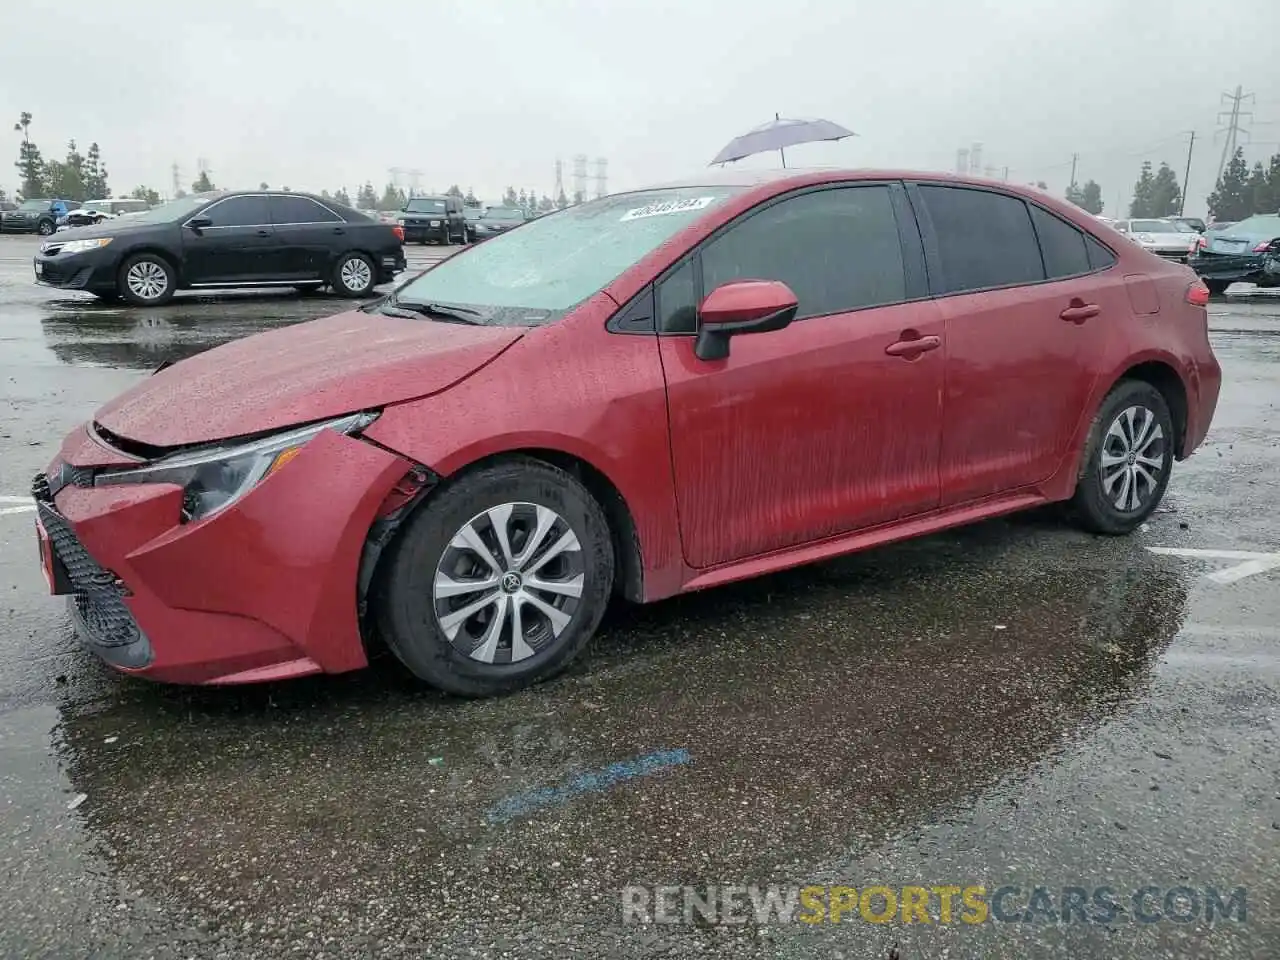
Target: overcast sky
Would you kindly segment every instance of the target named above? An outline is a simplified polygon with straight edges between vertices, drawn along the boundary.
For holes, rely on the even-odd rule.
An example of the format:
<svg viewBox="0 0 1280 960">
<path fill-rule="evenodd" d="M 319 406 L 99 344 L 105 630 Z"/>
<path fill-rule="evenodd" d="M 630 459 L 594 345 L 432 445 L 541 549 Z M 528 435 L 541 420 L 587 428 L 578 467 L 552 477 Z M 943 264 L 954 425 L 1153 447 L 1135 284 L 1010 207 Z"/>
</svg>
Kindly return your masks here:
<svg viewBox="0 0 1280 960">
<path fill-rule="evenodd" d="M 143 183 L 169 193 L 175 161 L 188 188 L 202 156 L 219 187 L 256 187 L 260 181 L 314 191 L 388 182 L 390 167 L 417 168 L 422 189 L 444 190 L 452 182 L 492 199 L 508 185 L 551 193 L 557 156 L 565 161 L 565 190 L 573 193 L 572 156 L 607 157 L 610 192 L 702 168 L 727 140 L 774 115 L 827 117 L 860 133 L 854 140 L 797 147 L 788 156 L 789 165 L 891 166 L 952 171 L 957 147 L 981 141 L 986 163 L 1019 182 L 1043 179 L 1059 194 L 1069 181 L 1072 152 L 1081 154 L 1076 178 L 1100 181 L 1109 213 L 1127 198 L 1143 157 L 1171 162 L 1182 180 L 1188 130 L 1197 132 L 1187 213 L 1203 213 L 1223 145 L 1214 139 L 1221 92 L 1239 85 L 1256 94 L 1249 161 L 1280 151 L 1280 2 L 1270 0 L 1209 11 L 1202 0 L 896 0 L 886 3 L 857 0 L 685 0 L 415 0 L 273 0 L 26 0 L 5 12 L 0 82 L 6 111 L 33 113 L 31 136 L 47 157 L 62 157 L 66 140 L 99 141 L 115 193 Z M 0 185 L 16 187 L 17 173 L 6 163 Z M 16 160 L 19 136 L 10 132 L 7 152 Z M 774 166 L 776 155 L 743 162 Z"/>
</svg>

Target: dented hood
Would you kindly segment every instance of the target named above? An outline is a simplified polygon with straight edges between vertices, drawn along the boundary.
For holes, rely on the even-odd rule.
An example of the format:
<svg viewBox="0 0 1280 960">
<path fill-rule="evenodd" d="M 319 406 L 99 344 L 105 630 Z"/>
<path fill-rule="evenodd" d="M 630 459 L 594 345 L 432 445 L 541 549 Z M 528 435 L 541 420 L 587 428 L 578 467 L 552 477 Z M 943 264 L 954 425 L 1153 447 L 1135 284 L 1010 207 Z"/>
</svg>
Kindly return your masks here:
<svg viewBox="0 0 1280 960">
<path fill-rule="evenodd" d="M 208 442 L 269 431 L 433 394 L 452 386 L 489 362 L 523 335 L 522 329 L 464 325 L 354 311 L 247 337 L 207 351 L 159 371 L 101 408 L 94 420 L 115 435 L 157 448 Z"/>
</svg>

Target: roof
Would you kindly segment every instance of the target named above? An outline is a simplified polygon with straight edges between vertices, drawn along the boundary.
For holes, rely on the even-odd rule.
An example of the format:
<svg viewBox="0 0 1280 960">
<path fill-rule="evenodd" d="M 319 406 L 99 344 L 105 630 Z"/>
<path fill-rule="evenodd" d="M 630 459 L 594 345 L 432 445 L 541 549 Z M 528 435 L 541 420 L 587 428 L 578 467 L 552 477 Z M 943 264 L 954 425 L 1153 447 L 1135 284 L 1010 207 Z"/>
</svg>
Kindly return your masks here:
<svg viewBox="0 0 1280 960">
<path fill-rule="evenodd" d="M 704 186 L 732 186 L 749 187 L 795 181 L 796 185 L 824 180 L 880 180 L 913 179 L 941 180 L 964 184 L 989 186 L 993 184 L 1020 191 L 1037 189 L 1006 181 L 934 171 L 894 169 L 822 167 L 755 169 L 727 166 L 707 169 L 676 180 L 648 185 L 628 192 L 639 192 L 643 190 L 684 188 Z"/>
</svg>

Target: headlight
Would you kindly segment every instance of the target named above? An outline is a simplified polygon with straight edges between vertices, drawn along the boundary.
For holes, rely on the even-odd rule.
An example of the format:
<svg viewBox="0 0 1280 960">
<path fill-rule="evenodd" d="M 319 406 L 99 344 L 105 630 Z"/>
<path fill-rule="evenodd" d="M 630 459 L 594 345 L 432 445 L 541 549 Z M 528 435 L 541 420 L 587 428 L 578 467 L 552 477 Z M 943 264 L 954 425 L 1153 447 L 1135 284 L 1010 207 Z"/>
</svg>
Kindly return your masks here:
<svg viewBox="0 0 1280 960">
<path fill-rule="evenodd" d="M 404 218 L 397 218 L 396 221 L 397 225 L 404 226 L 406 222 Z"/>
<path fill-rule="evenodd" d="M 76 253 L 104 247 L 113 240 L 109 237 L 100 238 L 73 240 L 66 243 L 62 248 L 62 252 L 67 253 Z"/>
<path fill-rule="evenodd" d="M 358 413 L 298 428 L 246 443 L 218 444 L 161 458 L 143 467 L 104 471 L 95 477 L 95 485 L 142 483 L 167 483 L 182 486 L 185 490 L 183 521 L 202 519 L 213 515 L 231 505 L 299 453 L 304 445 L 326 428 L 350 435 L 376 420 L 377 413 Z"/>
</svg>

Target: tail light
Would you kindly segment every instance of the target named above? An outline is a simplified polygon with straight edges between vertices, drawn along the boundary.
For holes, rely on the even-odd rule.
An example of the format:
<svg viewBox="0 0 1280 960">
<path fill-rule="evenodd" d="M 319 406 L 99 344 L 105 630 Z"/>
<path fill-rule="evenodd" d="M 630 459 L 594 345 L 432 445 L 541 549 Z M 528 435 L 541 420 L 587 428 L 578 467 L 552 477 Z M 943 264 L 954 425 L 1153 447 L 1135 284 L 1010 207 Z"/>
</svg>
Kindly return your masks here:
<svg viewBox="0 0 1280 960">
<path fill-rule="evenodd" d="M 402 244 L 403 244 L 405 237 L 405 232 L 402 226 L 397 225 L 393 227 L 393 233 Z"/>
<path fill-rule="evenodd" d="M 1189 304 L 1201 307 L 1207 307 L 1210 299 L 1210 292 L 1208 286 L 1200 279 L 1198 278 L 1188 286 L 1185 295 L 1185 301 Z"/>
<path fill-rule="evenodd" d="M 1257 253 L 1263 253 L 1267 252 L 1275 241 L 1262 241 L 1253 248 L 1252 252 Z"/>
<path fill-rule="evenodd" d="M 1193 252 L 1196 252 L 1207 249 L 1208 242 L 1204 236 L 1198 236 L 1195 241 L 1192 248 Z"/>
</svg>

